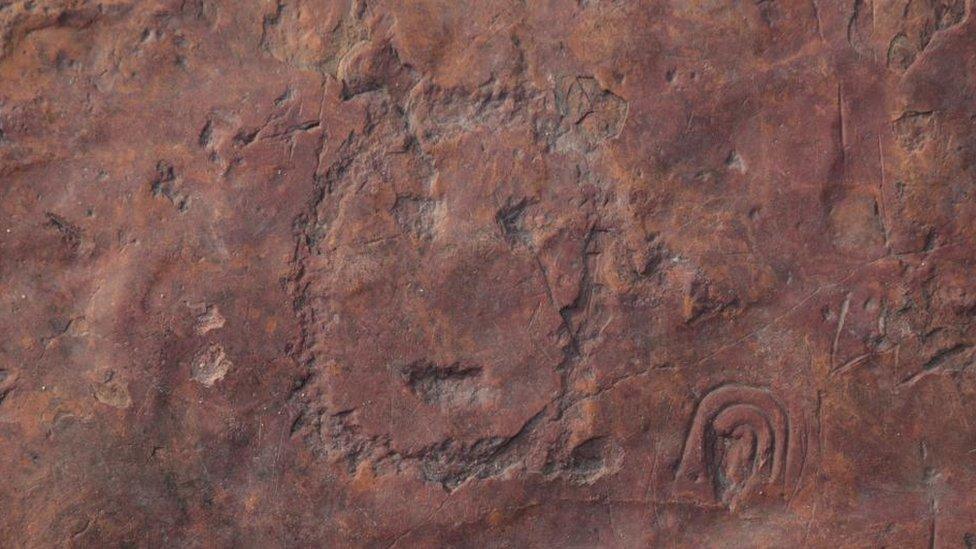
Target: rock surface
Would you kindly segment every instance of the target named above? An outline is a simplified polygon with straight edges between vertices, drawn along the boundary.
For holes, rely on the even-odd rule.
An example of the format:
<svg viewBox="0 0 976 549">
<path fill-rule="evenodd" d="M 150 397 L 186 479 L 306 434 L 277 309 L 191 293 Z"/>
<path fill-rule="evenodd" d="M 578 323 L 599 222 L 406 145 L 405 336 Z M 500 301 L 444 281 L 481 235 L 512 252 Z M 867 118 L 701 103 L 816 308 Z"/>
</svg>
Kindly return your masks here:
<svg viewBox="0 0 976 549">
<path fill-rule="evenodd" d="M 0 6 L 0 546 L 384 547 L 638 547 L 657 546 L 976 547 L 976 71 L 976 7 L 959 0 L 13 0 Z"/>
</svg>

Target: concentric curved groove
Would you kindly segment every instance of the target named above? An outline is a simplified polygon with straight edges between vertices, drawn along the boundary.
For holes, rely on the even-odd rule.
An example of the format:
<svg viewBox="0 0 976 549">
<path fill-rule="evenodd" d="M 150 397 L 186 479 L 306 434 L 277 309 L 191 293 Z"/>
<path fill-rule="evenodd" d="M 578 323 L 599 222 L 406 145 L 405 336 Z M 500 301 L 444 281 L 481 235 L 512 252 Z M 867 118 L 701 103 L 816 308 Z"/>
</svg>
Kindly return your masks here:
<svg viewBox="0 0 976 549">
<path fill-rule="evenodd" d="M 733 503 L 754 485 L 781 486 L 785 495 L 793 483 L 797 482 L 803 458 L 803 430 L 790 418 L 786 409 L 774 396 L 764 389 L 742 385 L 722 385 L 711 391 L 699 402 L 689 429 L 675 477 L 674 490 L 676 496 L 690 498 L 707 505 L 715 505 L 727 500 L 718 491 L 713 477 L 719 465 L 715 442 L 717 438 L 740 437 L 743 428 L 748 429 L 754 437 L 751 478 L 756 480 L 738 488 L 731 498 Z M 764 457 L 771 454 L 772 459 L 767 471 Z"/>
</svg>

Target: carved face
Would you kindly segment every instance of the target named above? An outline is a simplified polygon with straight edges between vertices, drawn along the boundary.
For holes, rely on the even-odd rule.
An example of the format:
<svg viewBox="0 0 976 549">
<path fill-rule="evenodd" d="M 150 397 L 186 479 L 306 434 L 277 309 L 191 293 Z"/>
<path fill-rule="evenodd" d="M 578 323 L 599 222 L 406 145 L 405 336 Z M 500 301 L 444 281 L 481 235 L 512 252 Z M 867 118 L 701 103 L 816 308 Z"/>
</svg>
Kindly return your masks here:
<svg viewBox="0 0 976 549">
<path fill-rule="evenodd" d="M 711 462 L 715 465 L 712 478 L 717 500 L 726 505 L 733 505 L 738 496 L 746 492 L 749 487 L 760 482 L 770 474 L 772 449 L 768 430 L 757 431 L 754 426 L 747 424 L 740 424 L 714 433 Z"/>
<path fill-rule="evenodd" d="M 718 438 L 715 450 L 717 456 L 715 461 L 717 465 L 714 477 L 716 486 L 716 492 L 723 503 L 729 503 L 731 498 L 737 493 L 742 491 L 748 481 L 752 477 L 758 458 L 756 451 L 756 438 L 754 432 L 744 426 L 735 429 L 731 436 Z"/>
</svg>

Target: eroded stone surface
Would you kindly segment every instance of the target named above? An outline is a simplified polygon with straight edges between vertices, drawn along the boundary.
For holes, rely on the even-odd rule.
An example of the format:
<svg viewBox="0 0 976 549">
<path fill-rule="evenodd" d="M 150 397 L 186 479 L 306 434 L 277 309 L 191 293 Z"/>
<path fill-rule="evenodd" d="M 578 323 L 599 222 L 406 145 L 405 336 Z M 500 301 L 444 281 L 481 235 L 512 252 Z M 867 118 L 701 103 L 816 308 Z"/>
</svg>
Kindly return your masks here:
<svg viewBox="0 0 976 549">
<path fill-rule="evenodd" d="M 0 4 L 0 425 L 0 538 L 5 546 L 365 546 L 369 547 L 976 546 L 976 411 L 974 246 L 976 17 L 965 0 L 634 0 L 414 0 L 17 0 Z"/>
</svg>

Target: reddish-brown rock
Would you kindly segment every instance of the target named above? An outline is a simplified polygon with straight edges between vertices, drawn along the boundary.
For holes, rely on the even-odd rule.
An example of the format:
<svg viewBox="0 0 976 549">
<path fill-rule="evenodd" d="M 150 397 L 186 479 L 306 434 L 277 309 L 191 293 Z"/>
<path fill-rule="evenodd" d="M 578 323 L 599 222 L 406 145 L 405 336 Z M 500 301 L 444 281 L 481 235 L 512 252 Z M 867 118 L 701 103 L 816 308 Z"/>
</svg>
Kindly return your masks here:
<svg viewBox="0 0 976 549">
<path fill-rule="evenodd" d="M 3 547 L 346 547 L 644 547 L 653 546 L 976 547 L 976 5 L 960 0 L 16 0 L 0 3 L 0 541 Z"/>
</svg>

